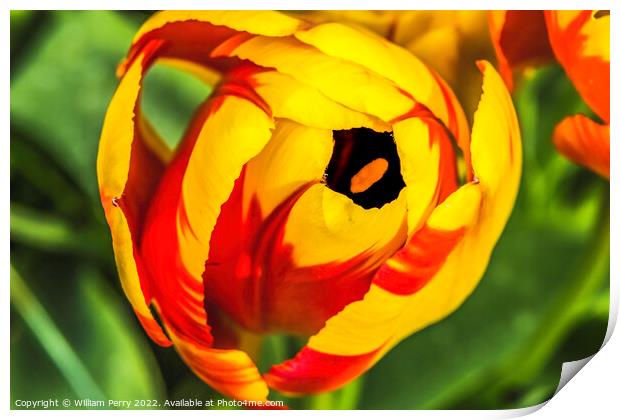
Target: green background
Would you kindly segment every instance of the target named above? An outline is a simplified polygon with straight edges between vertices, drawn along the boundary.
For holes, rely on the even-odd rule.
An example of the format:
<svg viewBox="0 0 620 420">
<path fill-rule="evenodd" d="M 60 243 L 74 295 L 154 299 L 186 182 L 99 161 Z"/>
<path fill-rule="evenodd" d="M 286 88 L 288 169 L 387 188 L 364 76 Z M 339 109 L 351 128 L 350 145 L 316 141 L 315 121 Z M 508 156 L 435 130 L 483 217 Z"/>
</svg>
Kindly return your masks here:
<svg viewBox="0 0 620 420">
<path fill-rule="evenodd" d="M 141 22 L 150 14 L 145 12 L 12 12 L 11 22 L 11 401 L 53 398 L 136 399 L 221 398 L 191 373 L 172 349 L 157 348 L 144 334 L 121 290 L 115 268 L 108 228 L 98 199 L 95 166 L 98 139 L 105 110 L 117 84 L 114 71 Z M 542 68 L 521 85 L 514 97 L 523 134 L 524 164 L 522 183 L 516 206 L 481 284 L 458 311 L 437 324 L 405 339 L 362 378 L 337 392 L 285 401 L 294 408 L 435 409 L 440 408 L 513 408 L 533 405 L 549 399 L 557 386 L 562 362 L 589 356 L 601 347 L 607 324 L 609 300 L 609 183 L 557 155 L 550 141 L 551 129 L 564 116 L 578 112 L 590 113 L 558 66 Z M 171 145 L 177 141 L 193 110 L 210 90 L 189 77 L 156 66 L 145 82 L 144 110 Z M 265 340 L 261 368 L 290 354 L 298 344 L 280 335 Z"/>
</svg>

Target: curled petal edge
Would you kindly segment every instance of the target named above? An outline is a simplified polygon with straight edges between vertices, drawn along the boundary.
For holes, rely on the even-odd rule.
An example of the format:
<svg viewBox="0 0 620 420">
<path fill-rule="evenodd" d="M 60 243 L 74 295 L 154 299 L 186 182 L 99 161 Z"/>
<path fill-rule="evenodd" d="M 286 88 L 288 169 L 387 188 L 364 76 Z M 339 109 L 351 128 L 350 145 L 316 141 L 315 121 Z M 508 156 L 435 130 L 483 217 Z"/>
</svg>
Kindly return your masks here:
<svg viewBox="0 0 620 420">
<path fill-rule="evenodd" d="M 578 115 L 564 118 L 555 128 L 553 134 L 553 141 L 558 151 L 572 161 L 589 169 L 609 180 L 610 176 L 610 126 L 598 123 L 582 115 Z"/>
</svg>

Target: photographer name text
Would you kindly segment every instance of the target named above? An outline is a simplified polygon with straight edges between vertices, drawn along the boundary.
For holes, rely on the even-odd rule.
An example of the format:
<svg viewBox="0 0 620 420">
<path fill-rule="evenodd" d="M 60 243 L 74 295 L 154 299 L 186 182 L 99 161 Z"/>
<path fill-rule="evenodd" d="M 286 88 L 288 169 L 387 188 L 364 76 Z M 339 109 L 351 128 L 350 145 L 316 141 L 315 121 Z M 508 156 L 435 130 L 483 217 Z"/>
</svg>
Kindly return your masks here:
<svg viewBox="0 0 620 420">
<path fill-rule="evenodd" d="M 22 400 L 18 399 L 14 401 L 14 408 L 19 409 L 105 409 L 150 409 L 154 408 L 164 409 L 187 408 L 193 409 L 212 408 L 255 407 L 284 407 L 283 401 L 251 401 L 247 400 L 207 399 L 191 398 L 158 400 L 156 399 L 144 399 L 122 400 L 110 399 L 106 400 L 84 399 L 61 399 L 51 398 L 44 400 Z"/>
</svg>

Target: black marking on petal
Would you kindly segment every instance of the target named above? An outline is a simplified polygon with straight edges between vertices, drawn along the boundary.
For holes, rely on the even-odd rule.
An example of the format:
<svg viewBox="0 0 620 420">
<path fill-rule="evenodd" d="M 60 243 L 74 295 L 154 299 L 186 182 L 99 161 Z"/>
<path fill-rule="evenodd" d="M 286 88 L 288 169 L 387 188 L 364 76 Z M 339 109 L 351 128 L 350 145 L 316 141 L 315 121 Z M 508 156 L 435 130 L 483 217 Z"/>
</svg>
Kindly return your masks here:
<svg viewBox="0 0 620 420">
<path fill-rule="evenodd" d="M 405 185 L 400 170 L 400 162 L 392 132 L 376 132 L 367 128 L 355 128 L 348 130 L 333 130 L 334 146 L 331 158 L 325 173 L 324 180 L 329 188 L 350 198 L 357 204 L 366 209 L 379 208 L 397 198 L 400 192 Z M 388 169 L 380 179 L 362 192 L 354 193 L 350 191 L 352 177 L 356 175 L 363 167 L 378 158 L 384 158 L 388 163 Z"/>
</svg>

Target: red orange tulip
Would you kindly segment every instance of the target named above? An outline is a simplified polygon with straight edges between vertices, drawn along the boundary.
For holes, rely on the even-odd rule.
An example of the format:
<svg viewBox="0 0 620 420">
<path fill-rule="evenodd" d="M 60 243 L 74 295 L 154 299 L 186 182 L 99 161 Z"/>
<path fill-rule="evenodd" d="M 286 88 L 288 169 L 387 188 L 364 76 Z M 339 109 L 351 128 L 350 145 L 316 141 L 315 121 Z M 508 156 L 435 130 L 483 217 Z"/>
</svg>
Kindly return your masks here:
<svg viewBox="0 0 620 420">
<path fill-rule="evenodd" d="M 601 11 L 495 11 L 490 14 L 490 28 L 502 75 L 507 85 L 512 89 L 514 72 L 543 63 L 553 58 L 563 67 L 567 75 L 585 102 L 600 119 L 596 121 L 583 115 L 568 116 L 557 125 L 553 134 L 553 140 L 558 150 L 568 158 L 609 179 L 610 151 L 609 127 L 610 121 L 610 52 L 609 48 L 610 36 L 609 31 L 610 17 L 609 12 Z"/>
</svg>

